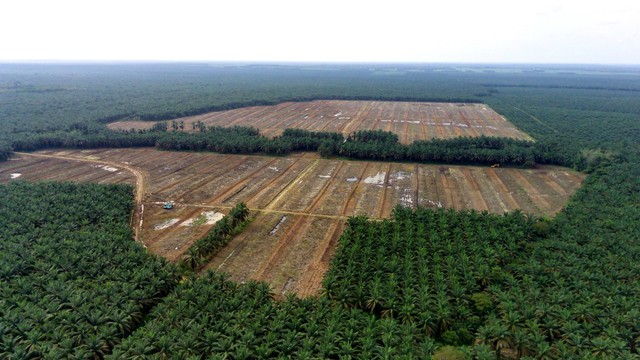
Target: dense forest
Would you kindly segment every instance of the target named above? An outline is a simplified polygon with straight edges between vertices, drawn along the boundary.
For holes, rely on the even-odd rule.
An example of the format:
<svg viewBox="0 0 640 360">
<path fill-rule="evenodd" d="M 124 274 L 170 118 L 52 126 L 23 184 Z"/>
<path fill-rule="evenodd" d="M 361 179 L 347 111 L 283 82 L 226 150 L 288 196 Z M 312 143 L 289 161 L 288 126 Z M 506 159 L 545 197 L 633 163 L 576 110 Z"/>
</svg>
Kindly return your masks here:
<svg viewBox="0 0 640 360">
<path fill-rule="evenodd" d="M 316 298 L 273 301 L 264 283 L 235 284 L 219 274 L 209 273 L 177 283 L 178 268 L 148 254 L 134 242 L 128 224 L 131 203 L 130 188 L 114 186 L 14 183 L 2 186 L 0 209 L 0 267 L 0 358 L 101 358 L 203 358 L 205 353 L 222 358 L 292 357 L 297 358 L 441 358 L 638 359 L 640 342 L 640 182 L 640 69 L 632 67 L 568 66 L 352 65 L 175 65 L 0 65 L 0 155 L 10 153 L 2 141 L 24 150 L 50 146 L 81 146 L 73 142 L 122 141 L 122 146 L 153 146 L 158 134 L 121 134 L 107 131 L 103 123 L 123 118 L 162 119 L 237 106 L 323 98 L 485 102 L 535 139 L 538 146 L 530 149 L 535 161 L 571 165 L 590 174 L 562 212 L 553 219 L 537 219 L 517 213 L 500 216 L 471 212 L 396 209 L 393 220 L 373 223 L 363 218 L 350 219 L 325 282 L 325 295 Z M 362 134 L 341 145 L 333 136 L 291 132 L 282 137 L 306 138 L 295 145 L 334 155 L 342 146 L 395 143 L 390 134 Z M 477 145 L 466 145 L 470 153 L 477 153 Z"/>
</svg>

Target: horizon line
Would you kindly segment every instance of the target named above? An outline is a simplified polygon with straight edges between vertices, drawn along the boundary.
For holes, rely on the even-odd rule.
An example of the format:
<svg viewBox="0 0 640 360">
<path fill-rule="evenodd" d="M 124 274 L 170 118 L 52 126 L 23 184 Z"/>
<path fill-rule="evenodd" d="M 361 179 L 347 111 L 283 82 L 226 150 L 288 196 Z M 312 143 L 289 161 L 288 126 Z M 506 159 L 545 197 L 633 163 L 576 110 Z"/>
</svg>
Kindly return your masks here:
<svg viewBox="0 0 640 360">
<path fill-rule="evenodd" d="M 327 61 L 305 60 L 186 60 L 142 59 L 0 59 L 0 64 L 147 64 L 151 63 L 164 64 L 209 64 L 213 63 L 222 64 L 300 64 L 327 65 L 356 65 L 360 64 L 383 65 L 503 65 L 509 65 L 520 66 L 524 65 L 537 66 L 640 66 L 640 63 L 608 63 L 586 62 L 518 62 L 508 61 L 500 62 L 478 61 L 474 62 L 468 61 L 379 61 L 375 60 L 367 61 Z"/>
</svg>

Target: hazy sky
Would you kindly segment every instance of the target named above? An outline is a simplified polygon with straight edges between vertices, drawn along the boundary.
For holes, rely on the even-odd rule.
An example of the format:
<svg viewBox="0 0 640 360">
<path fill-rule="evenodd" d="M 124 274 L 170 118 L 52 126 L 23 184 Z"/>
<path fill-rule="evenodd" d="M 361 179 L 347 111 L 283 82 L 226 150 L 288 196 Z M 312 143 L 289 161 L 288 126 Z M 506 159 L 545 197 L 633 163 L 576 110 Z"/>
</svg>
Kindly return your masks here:
<svg viewBox="0 0 640 360">
<path fill-rule="evenodd" d="M 203 1 L 187 0 L 173 1 L 153 0 L 1 0 L 0 5 L 0 60 L 161 60 L 320 61 L 429 62 L 524 62 L 547 63 L 607 63 L 640 64 L 640 0 L 581 1 L 547 0 L 504 1 L 492 0 L 463 1 L 459 0 L 419 1 L 393 0 L 384 1 L 322 0 L 217 0 Z"/>
</svg>

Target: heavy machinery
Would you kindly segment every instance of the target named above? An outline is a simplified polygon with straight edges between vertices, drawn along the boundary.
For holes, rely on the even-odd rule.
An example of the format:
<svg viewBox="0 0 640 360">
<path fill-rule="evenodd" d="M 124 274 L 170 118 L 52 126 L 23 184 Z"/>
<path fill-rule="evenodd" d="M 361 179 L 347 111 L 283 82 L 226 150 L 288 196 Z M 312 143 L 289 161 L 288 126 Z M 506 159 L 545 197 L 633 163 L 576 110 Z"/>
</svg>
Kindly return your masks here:
<svg viewBox="0 0 640 360">
<path fill-rule="evenodd" d="M 174 204 L 173 201 L 166 201 L 165 203 L 164 201 L 163 207 L 165 210 L 169 210 L 173 208 Z"/>
</svg>

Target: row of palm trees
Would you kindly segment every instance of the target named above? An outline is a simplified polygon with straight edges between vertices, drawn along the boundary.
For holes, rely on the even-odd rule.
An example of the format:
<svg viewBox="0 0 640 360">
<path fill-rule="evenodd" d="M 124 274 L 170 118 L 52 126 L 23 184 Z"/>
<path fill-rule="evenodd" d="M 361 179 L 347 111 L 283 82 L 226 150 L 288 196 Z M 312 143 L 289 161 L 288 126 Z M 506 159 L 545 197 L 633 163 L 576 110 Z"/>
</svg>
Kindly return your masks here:
<svg viewBox="0 0 640 360">
<path fill-rule="evenodd" d="M 242 201 L 230 210 L 229 214 L 220 219 L 205 236 L 195 241 L 193 245 L 187 250 L 178 265 L 182 268 L 189 271 L 195 271 L 203 265 L 230 241 L 235 232 L 248 221 L 249 209 Z"/>
<path fill-rule="evenodd" d="M 479 140 L 475 142 L 471 141 L 461 142 L 456 139 L 444 140 L 416 141 L 409 145 L 405 145 L 394 142 L 372 141 L 348 141 L 340 145 L 337 153 L 346 157 L 358 159 L 392 161 L 435 162 L 440 163 L 463 164 L 496 164 L 523 166 L 529 167 L 535 165 L 536 153 L 532 145 L 523 141 L 514 143 L 511 139 L 491 138 L 498 143 L 505 142 L 509 144 L 499 148 L 494 148 L 492 142 Z"/>
</svg>

